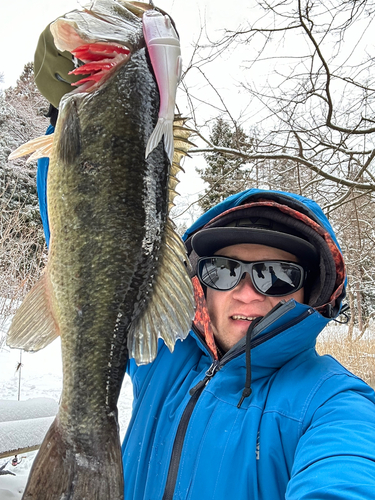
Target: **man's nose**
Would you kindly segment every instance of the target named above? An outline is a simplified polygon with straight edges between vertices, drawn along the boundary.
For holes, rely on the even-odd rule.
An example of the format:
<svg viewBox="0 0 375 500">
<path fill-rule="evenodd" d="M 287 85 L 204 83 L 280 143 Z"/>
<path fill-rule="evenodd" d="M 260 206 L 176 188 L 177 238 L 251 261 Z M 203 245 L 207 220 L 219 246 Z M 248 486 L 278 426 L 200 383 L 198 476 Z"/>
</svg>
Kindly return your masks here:
<svg viewBox="0 0 375 500">
<path fill-rule="evenodd" d="M 256 300 L 260 301 L 265 299 L 265 296 L 257 291 L 254 286 L 251 279 L 249 273 L 245 272 L 237 286 L 233 290 L 233 297 L 234 299 L 246 302 Z"/>
</svg>

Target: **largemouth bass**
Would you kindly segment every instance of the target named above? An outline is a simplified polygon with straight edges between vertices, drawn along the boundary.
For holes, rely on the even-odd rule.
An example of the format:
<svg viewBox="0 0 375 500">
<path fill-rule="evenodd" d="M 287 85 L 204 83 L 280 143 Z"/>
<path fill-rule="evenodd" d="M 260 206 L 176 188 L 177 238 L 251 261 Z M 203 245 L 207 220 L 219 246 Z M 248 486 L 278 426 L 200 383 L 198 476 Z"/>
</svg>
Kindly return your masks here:
<svg viewBox="0 0 375 500">
<path fill-rule="evenodd" d="M 8 345 L 29 350 L 39 350 L 60 334 L 63 360 L 63 390 L 59 411 L 43 442 L 33 465 L 23 498 L 29 500 L 121 500 L 123 496 L 123 478 L 116 406 L 129 355 L 139 364 L 151 362 L 156 357 L 158 337 L 162 337 L 172 351 L 177 338 L 183 339 L 187 335 L 194 315 L 192 286 L 186 270 L 184 248 L 168 217 L 168 211 L 173 201 L 179 162 L 187 147 L 189 133 L 180 120 L 175 127 L 176 139 L 172 165 L 161 141 L 145 158 L 147 143 L 157 123 L 160 104 L 158 87 L 148 57 L 142 26 L 142 16 L 148 5 L 111 0 L 99 0 L 82 12 L 76 11 L 57 21 L 51 28 L 57 47 L 67 41 L 71 52 L 84 64 L 77 72 L 86 75 L 77 90 L 63 97 L 53 141 L 48 137 L 34 141 L 31 148 L 39 151 L 38 155 L 50 154 L 47 193 L 51 237 L 47 268 L 42 278 L 27 296 L 15 316 L 7 338 Z M 14 155 L 30 151 L 29 146 Z"/>
</svg>

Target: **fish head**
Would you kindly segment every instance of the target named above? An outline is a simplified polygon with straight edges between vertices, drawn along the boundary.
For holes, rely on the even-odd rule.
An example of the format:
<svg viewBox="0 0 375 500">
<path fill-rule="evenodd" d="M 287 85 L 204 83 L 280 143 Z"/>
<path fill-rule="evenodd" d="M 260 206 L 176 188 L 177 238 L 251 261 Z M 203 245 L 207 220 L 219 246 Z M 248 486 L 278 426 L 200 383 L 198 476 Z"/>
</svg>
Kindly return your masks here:
<svg viewBox="0 0 375 500">
<path fill-rule="evenodd" d="M 73 84 L 78 87 L 71 93 L 84 92 L 92 92 L 102 85 L 120 66 L 127 62 L 133 53 L 146 46 L 143 34 L 142 17 L 145 11 L 152 9 L 151 5 L 140 2 L 128 2 L 124 0 L 94 0 L 90 5 L 82 10 L 75 10 L 64 15 L 52 23 L 50 27 L 56 47 L 61 51 L 68 51 L 73 55 L 77 67 L 70 74 L 85 75 L 84 78 Z"/>
<path fill-rule="evenodd" d="M 49 25 L 58 50 L 69 51 L 76 59 L 76 68 L 71 72 L 76 75 L 82 75 L 82 79 L 73 84 L 78 87 L 62 97 L 59 104 L 59 113 L 55 131 L 55 143 L 52 154 L 52 158 L 60 159 L 67 165 L 74 165 L 77 160 L 78 152 L 82 153 L 79 137 L 83 129 L 88 135 L 84 141 L 85 145 L 91 144 L 86 153 L 100 159 L 103 147 L 110 154 L 124 154 L 124 148 L 137 146 L 144 157 L 148 140 L 158 119 L 160 100 L 156 79 L 147 55 L 147 47 L 143 30 L 143 14 L 150 7 L 146 4 L 143 10 L 139 1 L 136 5 L 122 0 L 95 0 L 86 8 L 70 12 Z M 116 148 L 112 148 L 112 143 L 117 143 Z M 162 147 L 159 153 L 164 154 Z M 99 136 L 100 140 L 92 139 Z"/>
</svg>

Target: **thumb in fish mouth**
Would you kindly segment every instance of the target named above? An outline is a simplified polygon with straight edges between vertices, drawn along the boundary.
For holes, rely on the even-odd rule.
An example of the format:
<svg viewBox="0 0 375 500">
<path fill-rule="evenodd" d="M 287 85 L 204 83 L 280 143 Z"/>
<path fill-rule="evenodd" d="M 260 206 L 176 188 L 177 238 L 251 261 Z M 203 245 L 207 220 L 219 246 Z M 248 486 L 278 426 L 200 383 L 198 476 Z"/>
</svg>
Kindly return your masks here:
<svg viewBox="0 0 375 500">
<path fill-rule="evenodd" d="M 73 56 L 70 52 L 57 50 L 50 28 L 49 24 L 41 34 L 37 45 L 34 57 L 34 66 L 35 82 L 42 95 L 57 109 L 61 99 L 66 93 L 72 92 L 72 88 L 71 84 L 79 80 L 79 76 L 69 74 L 74 68 Z"/>
<path fill-rule="evenodd" d="M 75 69 L 74 58 L 67 47 L 57 49 L 50 27 L 56 21 L 51 21 L 40 35 L 34 55 L 34 68 L 35 82 L 40 93 L 56 108 L 58 108 L 62 97 L 67 93 L 72 91 L 72 84 L 81 79 L 79 75 L 69 74 Z M 141 18 L 145 11 L 153 8 L 153 6 L 142 2 L 127 2 L 123 0 L 118 0 L 131 12 Z M 66 33 L 71 41 L 78 36 L 71 25 L 71 29 Z M 81 40 L 83 44 L 88 42 Z"/>
</svg>

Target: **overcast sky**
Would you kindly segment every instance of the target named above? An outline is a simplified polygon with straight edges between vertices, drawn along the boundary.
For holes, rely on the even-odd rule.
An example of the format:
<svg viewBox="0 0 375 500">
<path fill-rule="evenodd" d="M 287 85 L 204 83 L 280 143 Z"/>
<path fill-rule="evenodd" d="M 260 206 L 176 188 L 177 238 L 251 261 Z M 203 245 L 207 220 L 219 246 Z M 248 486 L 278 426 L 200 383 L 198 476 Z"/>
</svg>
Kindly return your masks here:
<svg viewBox="0 0 375 500">
<path fill-rule="evenodd" d="M 33 60 L 34 53 L 39 36 L 47 24 L 61 15 L 82 5 L 86 5 L 88 1 L 66 0 L 15 0 L 7 2 L 2 2 L 0 9 L 0 71 L 4 76 L 3 88 L 14 84 L 20 74 L 25 63 Z M 186 56 L 192 43 L 196 39 L 200 27 L 204 21 L 211 32 L 230 26 L 236 26 L 241 20 L 251 1 L 247 0 L 235 0 L 236 8 L 228 11 L 228 0 L 160 0 L 155 3 L 169 13 L 174 19 L 181 38 L 181 44 Z"/>
</svg>

